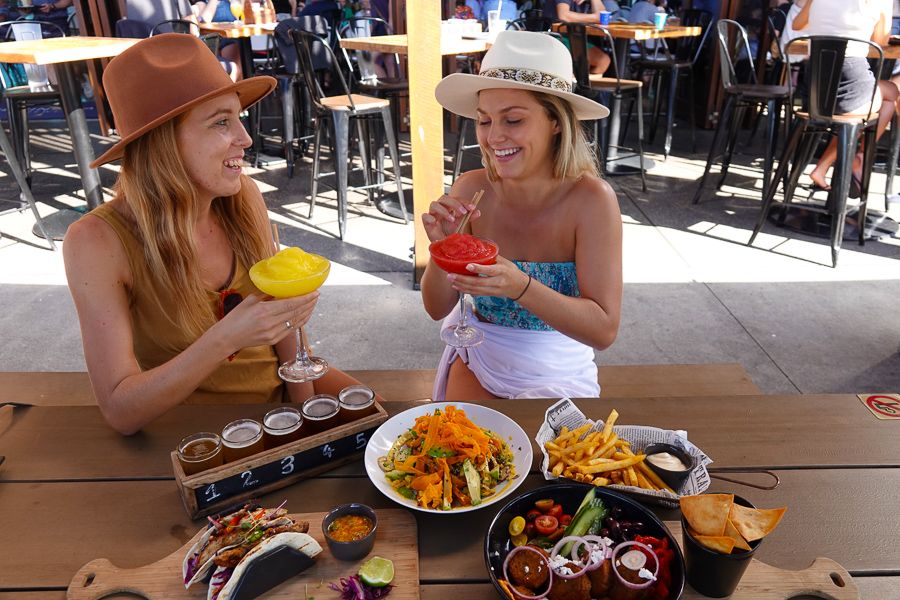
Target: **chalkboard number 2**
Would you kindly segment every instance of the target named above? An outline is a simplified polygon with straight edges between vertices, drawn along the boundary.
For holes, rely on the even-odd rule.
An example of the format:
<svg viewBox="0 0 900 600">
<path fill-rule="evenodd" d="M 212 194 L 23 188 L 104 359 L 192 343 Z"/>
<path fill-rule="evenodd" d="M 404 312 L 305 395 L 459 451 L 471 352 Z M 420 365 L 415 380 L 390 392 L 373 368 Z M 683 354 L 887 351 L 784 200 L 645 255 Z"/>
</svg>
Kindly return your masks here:
<svg viewBox="0 0 900 600">
<path fill-rule="evenodd" d="M 284 457 L 281 461 L 281 475 L 287 475 L 291 474 L 294 470 L 294 455 Z"/>
<path fill-rule="evenodd" d="M 221 494 L 217 492 L 215 484 L 211 484 L 205 489 L 204 494 L 206 497 L 206 501 L 210 502 L 221 496 Z"/>
<path fill-rule="evenodd" d="M 252 478 L 252 473 L 251 469 L 246 471 L 242 472 L 240 476 L 243 482 L 243 487 L 245 488 L 254 486 L 258 485 L 259 481 Z"/>
</svg>

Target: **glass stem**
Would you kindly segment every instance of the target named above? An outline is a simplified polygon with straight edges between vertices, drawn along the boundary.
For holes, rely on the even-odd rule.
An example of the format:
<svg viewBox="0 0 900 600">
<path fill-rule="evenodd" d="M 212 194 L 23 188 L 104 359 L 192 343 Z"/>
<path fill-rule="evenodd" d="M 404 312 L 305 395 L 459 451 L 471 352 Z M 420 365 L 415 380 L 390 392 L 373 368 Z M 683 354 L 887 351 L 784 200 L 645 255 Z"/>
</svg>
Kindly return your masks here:
<svg viewBox="0 0 900 600">
<path fill-rule="evenodd" d="M 305 364 L 309 362 L 307 349 L 303 340 L 302 331 L 302 327 L 298 327 L 295 329 L 296 341 L 296 362 Z"/>
<path fill-rule="evenodd" d="M 460 321 L 458 327 L 461 328 L 465 328 L 467 325 L 467 316 L 465 308 L 465 293 L 459 293 Z"/>
</svg>

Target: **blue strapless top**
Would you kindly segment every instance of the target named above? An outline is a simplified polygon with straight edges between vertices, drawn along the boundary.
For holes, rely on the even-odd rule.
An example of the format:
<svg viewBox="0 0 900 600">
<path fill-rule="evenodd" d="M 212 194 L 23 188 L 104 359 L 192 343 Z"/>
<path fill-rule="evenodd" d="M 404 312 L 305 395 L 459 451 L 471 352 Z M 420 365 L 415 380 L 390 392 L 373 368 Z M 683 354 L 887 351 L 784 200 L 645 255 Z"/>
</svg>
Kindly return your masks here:
<svg viewBox="0 0 900 600">
<path fill-rule="evenodd" d="M 473 298 L 476 311 L 482 318 L 496 325 L 534 330 L 553 331 L 552 327 L 509 298 L 489 296 L 477 296 Z M 580 297 L 575 262 L 538 262 L 512 261 L 518 268 L 536 280 L 562 294 L 573 297 Z"/>
</svg>

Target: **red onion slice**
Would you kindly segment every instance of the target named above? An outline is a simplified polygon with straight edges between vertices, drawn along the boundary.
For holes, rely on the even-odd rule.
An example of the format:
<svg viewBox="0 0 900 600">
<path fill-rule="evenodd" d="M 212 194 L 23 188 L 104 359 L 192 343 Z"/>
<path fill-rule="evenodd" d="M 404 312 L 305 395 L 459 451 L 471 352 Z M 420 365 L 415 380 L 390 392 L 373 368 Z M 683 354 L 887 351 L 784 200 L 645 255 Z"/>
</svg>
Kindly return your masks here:
<svg viewBox="0 0 900 600">
<path fill-rule="evenodd" d="M 622 542 L 614 549 L 611 560 L 612 560 L 613 571 L 617 579 L 627 588 L 636 590 L 648 588 L 656 582 L 656 578 L 659 570 L 659 560 L 654 551 L 647 545 L 636 541 Z M 653 579 L 647 580 L 645 583 L 639 584 L 632 583 L 623 578 L 619 573 L 616 564 L 618 558 L 622 551 L 633 546 L 638 547 L 644 550 L 654 561 L 655 567 L 652 573 Z"/>
<path fill-rule="evenodd" d="M 574 543 L 571 556 L 575 562 L 581 562 L 578 552 L 583 545 L 588 551 L 588 560 L 584 567 L 584 570 L 590 572 L 600 567 L 609 556 L 609 549 L 605 542 L 603 537 L 595 535 L 586 535 L 578 541 Z M 591 562 L 590 559 L 596 551 L 600 551 L 600 559 Z"/>
<path fill-rule="evenodd" d="M 526 600 L 543 600 L 548 594 L 552 586 L 554 572 L 546 555 L 538 549 L 531 546 L 524 545 L 515 547 L 509 552 L 504 560 L 502 568 L 504 577 L 513 593 L 519 598 Z M 508 572 L 508 566 L 511 558 L 516 554 L 524 551 L 535 552 L 546 564 L 548 571 L 548 580 L 546 589 L 542 594 L 532 596 L 520 593 L 514 586 Z"/>
<path fill-rule="evenodd" d="M 571 542 L 584 544 L 584 538 L 577 536 L 565 536 L 559 540 L 550 553 L 551 559 L 550 565 L 553 572 L 560 578 L 569 580 L 577 578 L 587 571 L 586 567 L 582 564 L 580 560 L 576 560 L 570 561 L 578 564 L 583 567 L 578 571 L 571 574 L 564 574 L 558 571 L 553 568 L 552 559 L 560 555 L 560 551 L 566 544 Z M 568 557 L 562 556 L 568 561 L 569 561 Z"/>
</svg>

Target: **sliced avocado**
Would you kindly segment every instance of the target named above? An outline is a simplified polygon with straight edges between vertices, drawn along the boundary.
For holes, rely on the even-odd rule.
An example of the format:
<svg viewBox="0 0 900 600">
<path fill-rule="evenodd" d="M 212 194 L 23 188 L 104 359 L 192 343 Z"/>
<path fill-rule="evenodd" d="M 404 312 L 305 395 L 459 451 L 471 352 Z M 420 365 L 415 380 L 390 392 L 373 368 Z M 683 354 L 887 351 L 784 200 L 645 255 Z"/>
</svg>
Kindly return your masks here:
<svg viewBox="0 0 900 600">
<path fill-rule="evenodd" d="M 406 472 L 399 470 L 394 469 L 385 473 L 385 477 L 389 480 L 393 481 L 402 479 L 408 475 Z"/>
<path fill-rule="evenodd" d="M 467 485 L 473 507 L 481 503 L 481 482 L 480 477 L 475 467 L 469 459 L 466 459 L 463 464 L 463 471 L 466 478 Z"/>
<path fill-rule="evenodd" d="M 416 498 L 416 492 L 412 489 L 408 487 L 404 486 L 397 489 L 398 493 L 405 498 L 415 500 Z"/>
</svg>

